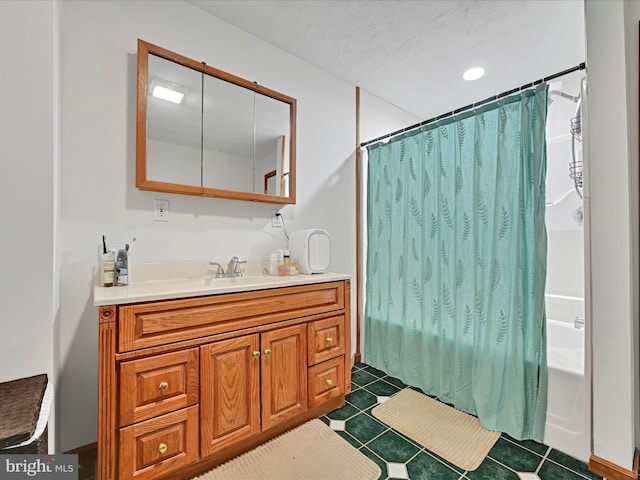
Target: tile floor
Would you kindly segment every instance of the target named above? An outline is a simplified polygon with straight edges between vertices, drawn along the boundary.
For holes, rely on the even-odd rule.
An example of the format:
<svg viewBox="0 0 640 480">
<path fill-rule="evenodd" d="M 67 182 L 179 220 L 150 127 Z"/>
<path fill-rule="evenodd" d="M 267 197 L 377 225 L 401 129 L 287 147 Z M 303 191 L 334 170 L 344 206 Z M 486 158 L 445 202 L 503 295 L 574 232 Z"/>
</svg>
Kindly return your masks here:
<svg viewBox="0 0 640 480">
<path fill-rule="evenodd" d="M 531 441 L 517 441 L 505 434 L 501 436 L 484 461 L 475 471 L 464 471 L 424 448 L 380 422 L 371 415 L 371 409 L 390 396 L 407 386 L 399 380 L 363 363 L 354 365 L 352 376 L 352 391 L 347 397 L 345 406 L 322 417 L 323 421 L 332 427 L 335 431 L 379 465 L 382 472 L 380 480 L 402 479 L 423 480 L 603 480 L 600 476 L 590 473 L 586 464 L 548 446 Z"/>
</svg>

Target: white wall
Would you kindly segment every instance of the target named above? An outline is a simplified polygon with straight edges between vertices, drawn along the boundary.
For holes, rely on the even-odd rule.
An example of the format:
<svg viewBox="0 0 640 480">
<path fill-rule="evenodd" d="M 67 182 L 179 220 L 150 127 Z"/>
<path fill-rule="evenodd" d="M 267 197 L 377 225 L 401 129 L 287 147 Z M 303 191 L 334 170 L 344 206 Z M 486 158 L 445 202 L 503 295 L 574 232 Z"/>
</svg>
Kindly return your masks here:
<svg viewBox="0 0 640 480">
<path fill-rule="evenodd" d="M 627 84 L 627 104 L 632 107 L 627 109 L 627 114 L 630 164 L 629 179 L 631 186 L 631 221 L 633 236 L 633 283 L 634 287 L 632 291 L 634 300 L 633 309 L 634 328 L 633 333 L 635 348 L 633 378 L 636 379 L 635 386 L 635 447 L 640 450 L 640 380 L 640 327 L 640 257 L 640 240 L 639 227 L 640 215 L 637 210 L 640 203 L 638 180 L 640 175 L 638 161 L 639 142 L 638 135 L 640 124 L 638 116 L 639 95 L 640 83 L 638 68 L 640 53 L 638 45 L 639 38 L 640 2 L 624 2 L 625 17 Z"/>
<path fill-rule="evenodd" d="M 627 95 L 638 90 L 637 79 L 628 80 L 628 70 L 637 69 L 637 52 L 626 66 L 625 17 L 634 14 L 637 22 L 637 7 L 625 12 L 625 1 L 586 1 L 587 60 L 589 112 L 588 148 L 590 193 L 584 200 L 590 203 L 591 273 L 593 344 L 593 454 L 631 471 L 635 443 L 635 412 L 636 382 L 634 358 L 636 312 L 637 286 L 633 280 L 637 275 L 637 256 L 633 254 L 634 234 L 632 217 L 637 216 L 637 170 L 631 165 L 637 162 L 637 148 L 630 149 L 635 142 L 629 136 L 637 136 L 638 124 L 629 111 L 637 109 L 637 102 L 631 103 Z M 638 45 L 636 38 L 628 40 Z"/>
<path fill-rule="evenodd" d="M 54 250 L 55 246 L 54 219 L 57 214 L 55 198 L 54 179 L 56 175 L 54 157 L 54 119 L 56 103 L 55 61 L 57 57 L 56 3 L 48 1 L 30 2 L 4 1 L 0 3 L 0 59 L 3 66 L 0 70 L 0 103 L 3 112 L 0 116 L 0 199 L 4 207 L 2 217 L 2 238 L 0 252 L 0 301 L 2 308 L 0 346 L 0 382 L 47 372 L 51 381 L 55 382 L 53 359 L 55 308 L 55 293 Z M 50 435 L 56 430 L 51 420 Z"/>
<path fill-rule="evenodd" d="M 61 13 L 62 48 L 61 291 L 60 385 L 62 398 L 59 407 L 60 451 L 95 442 L 97 435 L 97 310 L 92 303 L 91 269 L 97 261 L 97 250 L 101 235 L 106 233 L 109 243 L 122 245 L 135 236 L 134 262 L 204 259 L 228 261 L 233 254 L 245 259 L 268 258 L 269 252 L 286 245 L 282 230 L 270 228 L 270 214 L 275 205 L 144 192 L 135 189 L 135 110 L 136 42 L 138 37 L 297 98 L 297 204 L 282 209 L 288 231 L 310 227 L 324 228 L 332 235 L 332 270 L 352 274 L 355 288 L 355 205 L 354 184 L 355 110 L 354 87 L 341 81 L 181 1 L 102 2 L 88 1 L 63 1 Z M 170 200 L 169 223 L 153 223 L 152 207 L 154 197 Z"/>
</svg>

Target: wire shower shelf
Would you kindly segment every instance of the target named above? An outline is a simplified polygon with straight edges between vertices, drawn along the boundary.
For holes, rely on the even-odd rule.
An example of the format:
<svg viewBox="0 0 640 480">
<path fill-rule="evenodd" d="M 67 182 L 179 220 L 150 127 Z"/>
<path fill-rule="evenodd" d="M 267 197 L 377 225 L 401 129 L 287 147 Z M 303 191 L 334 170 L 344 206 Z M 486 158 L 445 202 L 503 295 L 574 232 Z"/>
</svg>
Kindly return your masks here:
<svg viewBox="0 0 640 480">
<path fill-rule="evenodd" d="M 570 130 L 572 135 L 577 141 L 582 142 L 581 131 L 581 119 L 580 115 L 575 117 L 571 118 L 570 123 L 571 123 Z"/>
</svg>

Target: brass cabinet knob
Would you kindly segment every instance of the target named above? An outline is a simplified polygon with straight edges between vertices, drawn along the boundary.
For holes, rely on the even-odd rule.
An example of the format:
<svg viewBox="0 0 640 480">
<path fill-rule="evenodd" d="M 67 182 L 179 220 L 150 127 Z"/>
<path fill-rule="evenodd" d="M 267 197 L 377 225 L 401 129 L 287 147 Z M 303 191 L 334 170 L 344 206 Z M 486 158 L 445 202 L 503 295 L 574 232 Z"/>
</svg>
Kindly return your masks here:
<svg viewBox="0 0 640 480">
<path fill-rule="evenodd" d="M 271 355 L 271 351 L 270 349 L 266 349 L 264 352 L 267 356 Z"/>
<path fill-rule="evenodd" d="M 330 345 L 331 344 L 333 343 L 333 338 L 331 337 L 327 337 L 326 339 L 326 343 Z"/>
<path fill-rule="evenodd" d="M 326 380 L 326 384 L 329 386 L 332 386 L 333 384 L 333 380 L 329 378 L 329 379 Z"/>
<path fill-rule="evenodd" d="M 161 382 L 158 387 L 161 392 L 166 392 L 164 391 L 168 390 L 169 386 L 167 382 Z"/>
<path fill-rule="evenodd" d="M 258 351 L 254 351 L 253 353 L 253 357 L 255 358 L 259 358 L 260 356 L 260 352 Z"/>
<path fill-rule="evenodd" d="M 168 448 L 166 444 L 162 443 L 161 443 L 158 448 L 158 453 L 162 455 L 163 454 L 167 451 Z"/>
</svg>

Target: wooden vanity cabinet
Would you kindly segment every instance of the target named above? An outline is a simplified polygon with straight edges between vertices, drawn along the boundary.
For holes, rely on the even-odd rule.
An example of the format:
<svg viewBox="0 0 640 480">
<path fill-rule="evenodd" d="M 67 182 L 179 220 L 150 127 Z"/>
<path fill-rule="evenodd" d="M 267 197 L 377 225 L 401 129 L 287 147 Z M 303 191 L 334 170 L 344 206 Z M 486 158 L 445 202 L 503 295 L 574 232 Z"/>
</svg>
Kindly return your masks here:
<svg viewBox="0 0 640 480">
<path fill-rule="evenodd" d="M 98 479 L 103 480 L 191 478 L 295 426 L 341 406 L 351 383 L 349 351 L 350 285 L 348 280 L 191 298 L 100 307 L 99 367 Z"/>
</svg>

